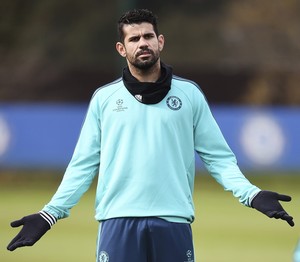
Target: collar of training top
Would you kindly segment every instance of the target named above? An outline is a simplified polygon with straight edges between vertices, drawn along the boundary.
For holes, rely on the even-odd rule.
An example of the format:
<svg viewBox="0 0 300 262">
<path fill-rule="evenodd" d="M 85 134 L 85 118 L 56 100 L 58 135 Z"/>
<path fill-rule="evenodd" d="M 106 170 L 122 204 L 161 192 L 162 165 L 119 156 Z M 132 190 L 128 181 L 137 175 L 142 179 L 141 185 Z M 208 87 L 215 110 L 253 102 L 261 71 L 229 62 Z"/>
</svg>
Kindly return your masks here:
<svg viewBox="0 0 300 262">
<path fill-rule="evenodd" d="M 144 104 L 155 104 L 160 102 L 166 96 L 169 91 L 171 87 L 172 73 L 172 68 L 162 63 L 161 64 L 161 75 L 159 79 L 154 83 L 150 82 L 139 82 L 130 72 L 128 67 L 123 68 L 123 81 L 125 86 L 130 93 L 140 102 Z"/>
</svg>

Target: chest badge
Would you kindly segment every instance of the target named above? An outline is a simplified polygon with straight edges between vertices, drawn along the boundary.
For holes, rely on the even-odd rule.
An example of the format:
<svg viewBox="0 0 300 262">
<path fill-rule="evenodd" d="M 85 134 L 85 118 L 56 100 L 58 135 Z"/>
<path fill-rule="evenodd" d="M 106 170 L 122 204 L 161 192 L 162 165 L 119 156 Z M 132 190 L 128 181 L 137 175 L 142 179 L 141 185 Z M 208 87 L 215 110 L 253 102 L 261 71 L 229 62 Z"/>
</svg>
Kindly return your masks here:
<svg viewBox="0 0 300 262">
<path fill-rule="evenodd" d="M 171 96 L 167 98 L 166 102 L 168 107 L 173 110 L 178 110 L 182 107 L 182 103 L 181 99 L 176 96 Z"/>
<path fill-rule="evenodd" d="M 126 110 L 129 108 L 125 106 L 124 107 L 124 103 L 123 99 L 118 99 L 116 102 L 116 106 L 117 104 L 116 108 L 113 109 L 113 111 L 117 112 L 121 112 Z"/>
</svg>

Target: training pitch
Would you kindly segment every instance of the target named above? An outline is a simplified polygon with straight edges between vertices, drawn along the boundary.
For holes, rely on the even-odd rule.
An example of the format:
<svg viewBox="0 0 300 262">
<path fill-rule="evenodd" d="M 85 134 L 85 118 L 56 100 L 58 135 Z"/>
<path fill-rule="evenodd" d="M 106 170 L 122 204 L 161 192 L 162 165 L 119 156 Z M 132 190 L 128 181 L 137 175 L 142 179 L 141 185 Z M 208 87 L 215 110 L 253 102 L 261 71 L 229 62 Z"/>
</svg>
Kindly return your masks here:
<svg viewBox="0 0 300 262">
<path fill-rule="evenodd" d="M 194 198 L 196 210 L 196 219 L 192 226 L 195 246 L 196 262 L 247 262 L 258 261 L 287 262 L 291 261 L 297 239 L 300 235 L 300 217 L 299 213 L 300 193 L 299 187 L 300 183 L 300 172 L 297 173 L 283 173 L 274 175 L 259 173 L 255 174 L 245 173 L 252 182 L 263 189 L 269 190 L 291 195 L 293 199 L 291 203 L 282 203 L 285 209 L 294 217 L 295 227 L 291 228 L 286 222 L 268 218 L 253 209 L 244 207 L 234 198 L 230 192 L 225 192 L 208 174 L 201 174 L 196 177 Z M 0 226 L 0 261 L 7 262 L 30 262 L 34 261 L 53 262 L 82 262 L 95 261 L 95 248 L 98 224 L 94 219 L 94 203 L 95 185 L 87 192 L 76 207 L 74 207 L 69 218 L 60 221 L 38 242 L 32 247 L 27 247 L 10 252 L 6 250 L 7 243 L 18 233 L 19 229 L 10 228 L 9 223 L 24 216 L 39 211 L 48 202 L 55 191 L 60 181 L 60 175 L 54 173 L 34 172 L 34 176 L 27 173 L 0 171 L 0 203 L 1 207 Z"/>
</svg>

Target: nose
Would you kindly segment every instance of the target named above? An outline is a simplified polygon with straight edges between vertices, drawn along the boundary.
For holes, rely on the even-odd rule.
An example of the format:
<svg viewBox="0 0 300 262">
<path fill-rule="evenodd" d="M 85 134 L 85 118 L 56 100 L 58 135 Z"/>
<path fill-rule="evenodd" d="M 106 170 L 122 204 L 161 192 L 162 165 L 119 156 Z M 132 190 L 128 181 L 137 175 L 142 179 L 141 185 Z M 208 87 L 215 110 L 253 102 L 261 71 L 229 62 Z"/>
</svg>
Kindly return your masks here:
<svg viewBox="0 0 300 262">
<path fill-rule="evenodd" d="M 148 42 L 145 38 L 141 37 L 140 39 L 139 46 L 141 48 L 148 47 L 149 46 Z"/>
</svg>

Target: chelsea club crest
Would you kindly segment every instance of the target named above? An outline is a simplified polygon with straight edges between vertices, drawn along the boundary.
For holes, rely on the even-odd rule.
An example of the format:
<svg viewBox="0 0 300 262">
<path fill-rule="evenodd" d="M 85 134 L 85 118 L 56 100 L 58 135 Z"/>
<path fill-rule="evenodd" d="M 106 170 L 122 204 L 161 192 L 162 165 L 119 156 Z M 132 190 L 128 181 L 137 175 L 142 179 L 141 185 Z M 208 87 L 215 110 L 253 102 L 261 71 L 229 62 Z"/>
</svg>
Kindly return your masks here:
<svg viewBox="0 0 300 262">
<path fill-rule="evenodd" d="M 182 101 L 180 100 L 181 99 L 175 96 L 171 96 L 167 98 L 166 102 L 168 107 L 173 110 L 179 110 L 182 106 Z"/>
</svg>

